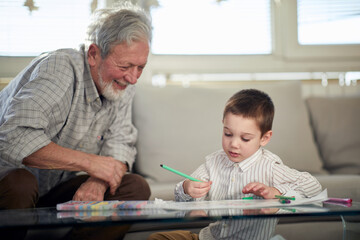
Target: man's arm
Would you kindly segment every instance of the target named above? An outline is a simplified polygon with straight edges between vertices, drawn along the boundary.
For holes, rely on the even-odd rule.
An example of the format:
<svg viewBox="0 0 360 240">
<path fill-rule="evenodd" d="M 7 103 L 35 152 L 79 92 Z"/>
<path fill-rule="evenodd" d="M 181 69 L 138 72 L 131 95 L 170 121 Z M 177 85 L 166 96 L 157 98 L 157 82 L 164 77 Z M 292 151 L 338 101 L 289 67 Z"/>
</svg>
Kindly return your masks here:
<svg viewBox="0 0 360 240">
<path fill-rule="evenodd" d="M 73 198 L 74 201 L 103 201 L 105 193 L 108 187 L 107 183 L 97 178 L 91 177 L 88 180 L 81 185 L 74 195 Z"/>
<path fill-rule="evenodd" d="M 121 182 L 121 180 L 127 169 L 125 164 L 110 157 L 100 156 L 92 154 L 88 154 L 83 152 L 62 147 L 52 142 L 51 143 L 42 148 L 23 159 L 23 164 L 27 166 L 43 169 L 58 169 L 70 171 L 85 171 L 92 177 L 102 180 L 110 187 L 110 192 L 114 194 Z"/>
</svg>

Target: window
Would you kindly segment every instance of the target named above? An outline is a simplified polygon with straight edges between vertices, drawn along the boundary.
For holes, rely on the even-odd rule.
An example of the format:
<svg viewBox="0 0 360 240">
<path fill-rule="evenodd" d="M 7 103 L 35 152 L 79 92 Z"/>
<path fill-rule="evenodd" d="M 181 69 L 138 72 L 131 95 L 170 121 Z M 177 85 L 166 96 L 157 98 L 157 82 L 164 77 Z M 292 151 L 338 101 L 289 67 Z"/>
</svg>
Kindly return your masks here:
<svg viewBox="0 0 360 240">
<path fill-rule="evenodd" d="M 163 0 L 158 2 L 160 6 L 152 9 L 151 14 L 153 19 L 154 33 L 154 37 L 152 47 L 152 53 L 157 54 L 179 54 L 184 55 L 191 54 L 195 55 L 200 54 L 211 54 L 215 55 L 220 54 L 270 54 L 272 50 L 271 33 L 271 29 L 270 0 L 238 0 L 234 1 L 198 0 Z"/>
<path fill-rule="evenodd" d="M 348 72 L 360 72 L 360 61 L 359 0 L 132 0 L 137 1 L 144 6 L 159 6 L 150 8 L 153 19 L 154 34 L 152 49 L 147 66 L 143 75 L 149 82 L 153 76 L 164 76 L 168 79 L 176 79 L 176 76 L 194 74 L 200 78 L 208 79 L 209 75 L 220 76 L 217 80 L 228 79 L 247 79 L 249 75 L 253 79 L 265 78 L 271 73 L 301 73 L 301 76 L 322 76 L 321 72 L 338 73 L 343 77 Z M 0 77 L 13 77 L 25 67 L 37 53 L 67 47 L 75 47 L 82 42 L 92 3 L 98 2 L 98 8 L 111 5 L 119 0 L 0 0 Z M 334 16 L 346 16 L 346 27 L 333 27 L 341 18 L 330 18 L 335 8 Z M 39 9 L 30 12 L 28 7 L 24 7 L 24 2 L 34 2 Z M 322 17 L 320 22 L 311 16 Z M 328 25 L 332 31 L 325 31 Z M 225 76 L 220 74 L 236 74 Z M 47 29 L 44 25 L 51 25 Z"/>
<path fill-rule="evenodd" d="M 0 55 L 5 56 L 35 56 L 45 51 L 54 50 L 60 48 L 73 47 L 77 48 L 79 44 L 84 42 L 84 38 L 91 10 L 90 6 L 92 1 L 88 0 L 50 0 L 52 1 L 44 0 L 29 1 L 19 0 L 0 0 Z M 102 1 L 98 1 L 100 6 Z"/>
<path fill-rule="evenodd" d="M 298 42 L 303 45 L 347 44 L 360 44 L 360 1 L 356 0 L 329 1 L 319 0 L 297 0 L 298 24 Z"/>
<path fill-rule="evenodd" d="M 270 16 L 266 18 L 270 23 L 263 19 L 262 25 L 267 25 L 266 29 L 270 29 L 268 41 L 263 37 L 264 42 L 270 43 L 270 53 L 256 54 L 239 53 L 235 54 L 215 54 L 213 49 L 217 44 L 207 45 L 205 39 L 203 46 L 208 48 L 208 52 L 211 56 L 203 54 L 175 53 L 173 49 L 181 49 L 181 43 L 174 43 L 176 39 L 167 43 L 172 44 L 171 49 L 163 42 L 164 48 L 160 50 L 162 46 L 157 45 L 160 40 L 156 39 L 162 34 L 167 35 L 185 36 L 178 31 L 186 33 L 187 27 L 176 26 L 176 33 L 164 29 L 156 35 L 158 30 L 154 27 L 153 53 L 149 62 L 149 69 L 151 76 L 162 75 L 171 80 L 174 74 L 212 74 L 243 73 L 252 75 L 258 73 L 274 73 L 278 72 L 289 73 L 294 72 L 307 74 L 311 76 L 320 75 L 311 73 L 326 72 L 342 72 L 359 71 L 360 61 L 360 43 L 350 44 L 343 44 L 350 39 L 344 36 L 342 40 L 338 40 L 338 44 L 314 44 L 317 37 L 314 33 L 306 36 L 304 29 L 308 25 L 303 16 L 307 9 L 304 4 L 305 0 L 269 0 L 261 3 L 256 1 L 257 5 L 265 5 Z M 356 9 L 358 3 L 350 0 L 307 0 L 311 3 L 321 2 L 322 6 L 312 7 L 317 11 L 325 5 L 332 2 L 340 4 L 335 8 L 339 9 L 344 6 Z M 208 0 L 207 5 L 213 4 L 218 9 L 229 5 L 224 4 L 234 4 L 231 11 L 242 13 L 240 5 L 235 5 L 248 1 L 230 0 Z M 256 20 L 248 20 L 247 24 L 253 31 L 248 33 L 239 31 L 242 35 L 249 36 L 258 44 L 257 39 L 252 35 L 257 29 L 255 24 Z M 198 19 L 202 19 L 204 9 L 199 5 L 183 4 L 190 8 L 198 7 L 197 11 L 191 10 L 198 13 Z M 165 9 L 155 8 L 153 12 L 154 25 L 158 24 L 161 14 L 155 11 L 165 11 Z M 354 23 L 351 28 L 352 37 L 360 34 L 355 18 L 351 18 Z M 298 37 L 310 39 L 311 44 L 299 44 Z M 236 32 L 237 28 L 236 22 L 227 21 L 231 27 L 230 32 Z M 192 15 L 178 7 L 178 11 L 182 13 L 182 19 Z M 194 34 L 187 35 L 191 42 L 196 40 Z M 224 38 L 220 43 L 231 46 Z M 201 35 L 206 36 L 205 31 L 200 28 Z M 219 11 L 214 18 L 221 19 Z M 160 4 L 165 8 L 169 5 L 163 5 L 160 0 Z M 163 17 L 162 22 L 168 22 Z M 298 23 L 298 10 L 300 15 Z M 320 34 L 324 32 L 320 29 Z M 333 35 L 338 33 L 332 32 Z"/>
</svg>

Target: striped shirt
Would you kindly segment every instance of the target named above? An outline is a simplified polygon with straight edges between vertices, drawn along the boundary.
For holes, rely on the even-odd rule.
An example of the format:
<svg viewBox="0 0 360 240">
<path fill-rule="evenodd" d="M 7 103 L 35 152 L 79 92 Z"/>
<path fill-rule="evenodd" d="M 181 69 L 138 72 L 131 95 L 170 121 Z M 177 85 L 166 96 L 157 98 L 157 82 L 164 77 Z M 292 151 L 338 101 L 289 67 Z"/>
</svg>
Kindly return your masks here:
<svg viewBox="0 0 360 240">
<path fill-rule="evenodd" d="M 243 161 L 236 163 L 231 161 L 223 150 L 220 150 L 207 156 L 205 163 L 200 166 L 191 176 L 206 181 L 212 181 L 211 189 L 205 197 L 195 199 L 184 193 L 183 185 L 183 181 L 177 184 L 175 188 L 175 197 L 176 201 L 190 201 L 213 200 L 239 199 L 243 197 L 249 197 L 253 194 L 243 194 L 242 190 L 248 183 L 255 182 L 259 182 L 271 187 L 275 187 L 284 195 L 292 195 L 304 197 L 311 197 L 316 195 L 321 192 L 321 186 L 317 179 L 307 172 L 301 172 L 290 168 L 283 164 L 281 160 L 278 156 L 263 148 L 259 148 L 253 155 Z M 254 198 L 260 198 L 255 195 Z"/>
<path fill-rule="evenodd" d="M 278 220 L 277 218 L 251 218 L 249 219 L 231 219 L 219 221 L 212 223 L 208 226 L 200 230 L 199 235 L 199 240 L 217 240 L 221 239 L 232 240 L 236 240 L 240 239 L 247 240 L 264 240 L 271 239 L 275 231 Z"/>
<path fill-rule="evenodd" d="M 111 156 L 119 160 L 128 162 L 131 168 L 134 161 L 136 152 L 135 143 L 137 136 L 137 131 L 131 122 L 132 102 L 135 92 L 134 86 L 128 86 L 119 101 L 114 102 L 108 101 L 99 95 L 91 75 L 84 46 L 81 46 L 80 50 L 70 49 L 63 49 L 43 54 L 35 59 L 0 92 L 0 167 L 25 167 L 22 163 L 23 159 L 36 151 L 52 142 L 64 147 L 93 154 Z M 40 197 L 56 185 L 74 175 L 74 172 L 28 168 L 38 178 Z"/>
</svg>

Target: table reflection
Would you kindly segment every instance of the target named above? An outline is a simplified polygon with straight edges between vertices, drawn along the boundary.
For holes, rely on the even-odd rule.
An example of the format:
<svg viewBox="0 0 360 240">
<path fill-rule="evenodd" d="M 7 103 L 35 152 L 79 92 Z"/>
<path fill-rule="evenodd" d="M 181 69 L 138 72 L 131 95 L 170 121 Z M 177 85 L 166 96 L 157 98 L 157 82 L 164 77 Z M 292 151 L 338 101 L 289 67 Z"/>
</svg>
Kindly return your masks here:
<svg viewBox="0 0 360 240">
<path fill-rule="evenodd" d="M 200 239 L 225 239 L 229 240 L 234 239 L 242 239 L 267 240 L 273 237 L 278 220 L 277 218 L 269 218 L 265 219 L 259 218 L 253 218 L 251 219 L 231 219 L 218 221 L 210 224 L 206 227 L 202 229 L 199 234 Z"/>
</svg>

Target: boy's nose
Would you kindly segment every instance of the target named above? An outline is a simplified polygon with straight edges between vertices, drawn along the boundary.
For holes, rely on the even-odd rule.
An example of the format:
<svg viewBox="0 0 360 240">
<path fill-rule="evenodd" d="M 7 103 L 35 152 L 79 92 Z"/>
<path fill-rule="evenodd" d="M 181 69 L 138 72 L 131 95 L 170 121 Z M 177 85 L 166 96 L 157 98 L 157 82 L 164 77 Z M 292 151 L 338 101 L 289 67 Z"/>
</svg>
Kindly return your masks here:
<svg viewBox="0 0 360 240">
<path fill-rule="evenodd" d="M 238 148 L 239 146 L 239 142 L 241 142 L 237 139 L 233 139 L 231 142 L 231 146 L 235 148 Z"/>
</svg>

